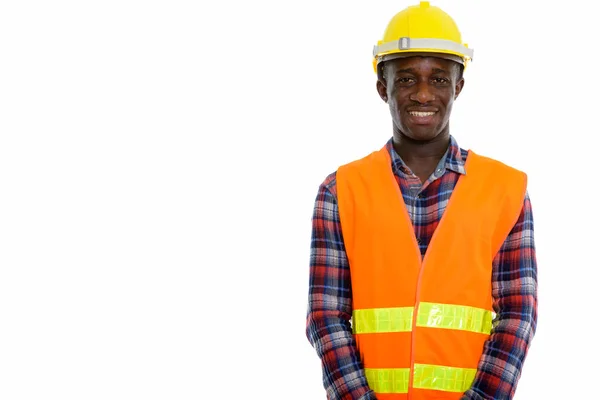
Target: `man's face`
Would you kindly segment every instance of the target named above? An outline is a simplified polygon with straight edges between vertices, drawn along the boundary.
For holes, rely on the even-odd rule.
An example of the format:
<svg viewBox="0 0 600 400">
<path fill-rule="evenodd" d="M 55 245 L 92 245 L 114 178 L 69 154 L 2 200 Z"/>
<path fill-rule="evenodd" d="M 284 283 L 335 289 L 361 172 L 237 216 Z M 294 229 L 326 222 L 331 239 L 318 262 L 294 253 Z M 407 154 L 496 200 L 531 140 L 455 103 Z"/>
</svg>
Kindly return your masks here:
<svg viewBox="0 0 600 400">
<path fill-rule="evenodd" d="M 464 84 L 464 80 L 459 75 L 458 64 L 453 61 L 430 56 L 424 57 L 416 56 L 386 61 L 384 66 L 383 79 L 377 82 L 377 88 L 382 99 L 388 103 L 394 126 L 394 135 L 400 134 L 416 141 L 428 141 L 433 139 L 444 132 L 448 132 L 448 124 L 453 103 L 458 96 Z"/>
</svg>

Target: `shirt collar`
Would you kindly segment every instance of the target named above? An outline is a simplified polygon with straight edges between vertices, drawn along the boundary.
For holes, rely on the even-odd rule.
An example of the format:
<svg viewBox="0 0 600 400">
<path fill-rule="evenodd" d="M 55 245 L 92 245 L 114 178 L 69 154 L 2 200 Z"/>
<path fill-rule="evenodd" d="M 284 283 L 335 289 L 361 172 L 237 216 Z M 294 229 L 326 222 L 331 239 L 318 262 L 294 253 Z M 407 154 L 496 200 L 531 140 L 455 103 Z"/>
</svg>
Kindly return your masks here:
<svg viewBox="0 0 600 400">
<path fill-rule="evenodd" d="M 451 134 L 449 146 L 445 154 L 440 161 L 438 168 L 444 167 L 445 169 L 453 171 L 460 174 L 466 174 L 465 165 L 465 161 L 461 153 L 461 149 L 456 140 Z M 390 155 L 393 170 L 396 172 L 408 173 L 409 169 L 401 158 L 396 152 L 393 147 L 393 140 L 391 137 L 386 144 L 386 147 Z"/>
</svg>

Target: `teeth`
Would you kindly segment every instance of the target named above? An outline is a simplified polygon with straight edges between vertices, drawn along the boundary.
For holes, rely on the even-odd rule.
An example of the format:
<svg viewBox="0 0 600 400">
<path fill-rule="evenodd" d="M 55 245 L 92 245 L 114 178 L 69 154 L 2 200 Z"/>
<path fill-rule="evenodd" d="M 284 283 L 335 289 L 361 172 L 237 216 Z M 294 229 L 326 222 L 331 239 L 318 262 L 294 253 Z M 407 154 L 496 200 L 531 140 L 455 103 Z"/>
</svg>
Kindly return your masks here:
<svg viewBox="0 0 600 400">
<path fill-rule="evenodd" d="M 413 112 L 409 112 L 409 114 L 414 116 L 423 117 L 430 116 L 435 114 L 435 112 L 423 112 L 411 111 Z"/>
</svg>

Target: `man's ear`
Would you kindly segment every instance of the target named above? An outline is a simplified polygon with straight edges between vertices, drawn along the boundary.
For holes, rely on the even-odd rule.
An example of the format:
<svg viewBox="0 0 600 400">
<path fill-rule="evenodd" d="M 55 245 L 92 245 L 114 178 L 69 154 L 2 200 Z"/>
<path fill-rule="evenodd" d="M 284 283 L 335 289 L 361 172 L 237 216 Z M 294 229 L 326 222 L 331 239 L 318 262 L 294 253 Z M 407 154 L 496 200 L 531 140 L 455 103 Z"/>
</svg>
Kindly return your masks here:
<svg viewBox="0 0 600 400">
<path fill-rule="evenodd" d="M 458 97 L 462 90 L 464 86 L 465 81 L 464 78 L 461 78 L 457 83 L 455 87 L 455 94 L 454 99 L 456 99 Z"/>
<path fill-rule="evenodd" d="M 386 89 L 385 83 L 378 79 L 376 83 L 376 87 L 379 94 L 382 100 L 387 103 L 388 99 L 387 92 L 387 87 Z"/>
</svg>

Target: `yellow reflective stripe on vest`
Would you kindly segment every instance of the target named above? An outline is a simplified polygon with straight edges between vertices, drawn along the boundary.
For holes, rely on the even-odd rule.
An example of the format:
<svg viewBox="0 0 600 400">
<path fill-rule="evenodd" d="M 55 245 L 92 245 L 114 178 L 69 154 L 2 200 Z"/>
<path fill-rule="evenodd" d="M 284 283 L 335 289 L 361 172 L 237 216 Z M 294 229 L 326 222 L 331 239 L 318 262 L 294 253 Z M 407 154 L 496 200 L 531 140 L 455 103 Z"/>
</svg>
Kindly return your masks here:
<svg viewBox="0 0 600 400">
<path fill-rule="evenodd" d="M 415 364 L 415 371 L 413 383 L 414 388 L 423 389 L 428 389 L 452 392 L 463 392 L 469 389 L 476 375 L 476 369 L 450 367 L 433 365 Z"/>
<path fill-rule="evenodd" d="M 491 311 L 483 309 L 466 306 L 422 302 L 419 306 L 419 311 L 417 317 L 417 326 L 424 327 L 453 329 L 489 334 L 491 333 L 493 316 Z"/>
<path fill-rule="evenodd" d="M 451 392 L 463 392 L 469 389 L 475 377 L 476 369 L 462 368 L 421 364 L 415 364 L 415 368 L 413 386 L 418 389 L 427 389 Z M 407 393 L 409 380 L 410 370 L 407 368 L 379 369 L 366 368 L 365 373 L 369 387 L 377 393 Z"/>
<path fill-rule="evenodd" d="M 353 311 L 352 324 L 354 334 L 373 333 L 396 332 L 411 332 L 413 311 L 413 307 L 400 307 L 398 308 L 388 308 L 366 309 L 357 310 Z"/>
<path fill-rule="evenodd" d="M 410 368 L 382 369 L 374 369 L 366 368 L 365 373 L 369 388 L 377 393 L 407 393 L 408 391 Z"/>
<path fill-rule="evenodd" d="M 420 327 L 440 328 L 460 330 L 486 334 L 490 334 L 492 330 L 493 311 L 473 307 L 447 304 L 422 302 L 419 306 L 416 325 Z M 395 308 L 383 308 L 354 310 L 352 320 L 353 334 L 397 332 L 409 332 L 412 328 L 413 307 L 399 307 Z"/>
</svg>

